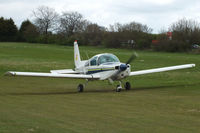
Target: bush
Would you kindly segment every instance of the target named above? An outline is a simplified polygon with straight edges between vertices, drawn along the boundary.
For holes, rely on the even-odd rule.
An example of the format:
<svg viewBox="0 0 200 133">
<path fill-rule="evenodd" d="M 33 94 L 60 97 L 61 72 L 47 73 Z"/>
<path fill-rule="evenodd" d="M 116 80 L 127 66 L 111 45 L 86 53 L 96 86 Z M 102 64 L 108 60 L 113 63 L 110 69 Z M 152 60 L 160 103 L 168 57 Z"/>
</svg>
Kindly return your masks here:
<svg viewBox="0 0 200 133">
<path fill-rule="evenodd" d="M 156 51 L 160 51 L 173 52 L 183 52 L 187 51 L 191 49 L 190 45 L 188 43 L 181 41 L 173 40 L 169 41 L 171 40 L 162 40 L 155 44 L 152 44 L 152 48 Z"/>
<path fill-rule="evenodd" d="M 119 33 L 111 32 L 113 33 L 107 33 L 104 37 L 102 44 L 106 47 L 113 48 L 120 48 L 121 46 L 121 37 Z"/>
<path fill-rule="evenodd" d="M 148 49 L 149 48 L 151 43 L 147 41 L 149 40 L 146 39 L 141 39 L 137 41 L 136 46 L 137 49 Z"/>
</svg>

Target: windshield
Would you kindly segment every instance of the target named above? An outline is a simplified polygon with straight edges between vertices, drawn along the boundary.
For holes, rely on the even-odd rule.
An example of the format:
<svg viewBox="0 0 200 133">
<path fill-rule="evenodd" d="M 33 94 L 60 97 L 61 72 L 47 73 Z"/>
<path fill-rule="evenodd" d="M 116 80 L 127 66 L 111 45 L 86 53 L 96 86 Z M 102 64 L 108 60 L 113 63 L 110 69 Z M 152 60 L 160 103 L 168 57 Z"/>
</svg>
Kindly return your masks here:
<svg viewBox="0 0 200 133">
<path fill-rule="evenodd" d="M 119 62 L 119 60 L 115 55 L 111 54 L 106 54 L 99 56 L 98 61 L 98 65 L 105 63 L 112 62 Z"/>
</svg>

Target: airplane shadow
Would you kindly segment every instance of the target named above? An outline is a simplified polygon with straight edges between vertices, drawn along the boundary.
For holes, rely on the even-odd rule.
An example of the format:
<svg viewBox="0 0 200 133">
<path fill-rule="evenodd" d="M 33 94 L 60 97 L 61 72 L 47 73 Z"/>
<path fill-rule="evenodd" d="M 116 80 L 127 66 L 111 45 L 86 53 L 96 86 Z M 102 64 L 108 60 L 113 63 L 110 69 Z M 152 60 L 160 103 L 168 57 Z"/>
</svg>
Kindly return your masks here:
<svg viewBox="0 0 200 133">
<path fill-rule="evenodd" d="M 172 88 L 179 87 L 195 86 L 199 85 L 198 86 L 200 85 L 200 83 L 195 83 L 193 84 L 185 84 L 173 85 L 169 85 L 163 86 L 165 85 L 158 86 L 144 87 L 140 87 L 134 88 L 131 90 L 129 91 L 140 91 L 145 90 L 158 89 Z"/>
<path fill-rule="evenodd" d="M 115 91 L 115 89 L 110 89 L 104 90 L 106 89 L 100 90 L 87 90 L 87 89 L 82 93 L 75 91 L 71 92 L 67 91 L 65 92 L 32 92 L 28 93 L 30 92 L 20 93 L 7 93 L 2 95 L 11 95 L 17 96 L 30 95 L 30 96 L 33 95 L 39 95 L 37 96 L 44 95 L 74 95 L 88 93 L 86 94 L 92 93 L 90 94 L 95 93 L 114 93 Z M 132 89 L 128 91 L 123 90 L 119 93 L 127 92 L 142 91 L 146 90 L 161 89 L 169 88 L 180 87 L 191 86 L 196 85 L 200 85 L 200 84 L 182 84 L 180 85 L 175 85 L 159 86 L 143 87 L 132 88 Z M 0 94 L 1 97 L 2 94 Z"/>
</svg>

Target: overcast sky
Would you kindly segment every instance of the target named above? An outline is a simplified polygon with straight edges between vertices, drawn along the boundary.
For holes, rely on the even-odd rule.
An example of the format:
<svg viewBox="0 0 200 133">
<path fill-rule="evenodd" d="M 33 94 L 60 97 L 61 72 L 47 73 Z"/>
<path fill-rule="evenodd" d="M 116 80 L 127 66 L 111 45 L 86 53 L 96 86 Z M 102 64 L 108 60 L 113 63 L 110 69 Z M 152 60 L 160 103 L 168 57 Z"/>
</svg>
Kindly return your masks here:
<svg viewBox="0 0 200 133">
<path fill-rule="evenodd" d="M 200 22 L 200 0 L 0 0 L 0 16 L 7 18 L 13 18 L 17 26 L 19 27 L 22 21 L 28 18 L 31 20 L 33 19 L 32 12 L 36 8 L 41 5 L 48 6 L 55 9 L 58 13 L 62 13 L 64 11 L 77 11 L 83 15 L 87 19 L 102 26 L 108 27 L 110 23 L 111 25 L 117 22 L 121 23 L 125 23 L 133 21 L 139 22 L 147 25 L 153 29 L 153 33 L 158 33 L 162 28 L 167 29 L 170 25 L 172 23 L 184 17 L 188 19 L 194 19 Z"/>
</svg>

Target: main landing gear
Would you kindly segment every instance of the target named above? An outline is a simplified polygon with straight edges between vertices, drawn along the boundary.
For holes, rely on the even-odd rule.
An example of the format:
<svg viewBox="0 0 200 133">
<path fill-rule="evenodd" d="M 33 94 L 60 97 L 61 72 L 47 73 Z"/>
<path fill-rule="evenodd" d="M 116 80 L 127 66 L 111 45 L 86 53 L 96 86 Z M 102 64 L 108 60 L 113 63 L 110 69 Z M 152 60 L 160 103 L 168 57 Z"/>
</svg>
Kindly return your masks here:
<svg viewBox="0 0 200 133">
<path fill-rule="evenodd" d="M 131 85 L 130 82 L 126 82 L 124 86 L 126 90 L 130 90 L 131 89 Z"/>
<path fill-rule="evenodd" d="M 117 85 L 116 90 L 116 92 L 120 92 L 122 88 L 122 84 L 121 86 L 122 82 L 120 81 L 119 80 L 119 85 Z M 125 90 L 130 90 L 131 88 L 131 84 L 128 82 L 127 82 L 124 84 Z"/>
<path fill-rule="evenodd" d="M 77 88 L 78 92 L 83 92 L 84 88 L 83 84 L 79 84 Z"/>
<path fill-rule="evenodd" d="M 84 87 L 87 85 L 88 81 L 87 79 L 85 84 L 79 84 L 77 88 L 78 92 L 83 92 L 84 91 Z M 116 92 L 120 92 L 123 88 L 122 86 L 122 82 L 120 81 L 119 80 L 119 85 L 117 85 L 116 90 Z M 125 90 L 130 90 L 131 89 L 131 85 L 130 82 L 125 82 L 124 86 Z"/>
<path fill-rule="evenodd" d="M 83 92 L 84 91 L 84 87 L 88 84 L 88 80 L 86 78 L 86 82 L 83 84 L 79 84 L 77 88 L 78 92 Z"/>
</svg>

